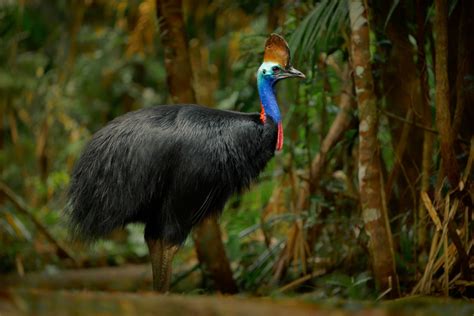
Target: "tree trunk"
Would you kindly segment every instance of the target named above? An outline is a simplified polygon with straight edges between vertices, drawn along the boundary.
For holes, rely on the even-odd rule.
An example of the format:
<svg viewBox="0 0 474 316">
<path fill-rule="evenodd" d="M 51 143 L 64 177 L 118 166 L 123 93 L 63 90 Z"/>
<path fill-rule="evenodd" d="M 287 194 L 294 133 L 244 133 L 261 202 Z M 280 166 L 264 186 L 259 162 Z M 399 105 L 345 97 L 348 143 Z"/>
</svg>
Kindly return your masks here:
<svg viewBox="0 0 474 316">
<path fill-rule="evenodd" d="M 458 37 L 456 41 L 457 45 L 457 67 L 456 72 L 457 76 L 456 81 L 456 108 L 454 116 L 452 129 L 454 139 L 459 133 L 462 138 L 469 139 L 474 133 L 474 109 L 474 90 L 472 86 L 472 75 L 474 72 L 474 59 L 471 57 L 474 56 L 474 42 L 472 39 L 472 31 L 474 31 L 474 20 L 471 18 L 474 13 L 474 1 L 470 0 L 462 0 L 457 4 L 461 10 L 458 32 Z"/>
<path fill-rule="evenodd" d="M 192 83 L 193 76 L 190 62 L 188 45 L 185 32 L 185 27 L 182 12 L 182 4 L 181 0 L 157 0 L 156 5 L 158 21 L 160 22 L 161 39 L 164 50 L 165 66 L 167 73 L 167 79 L 168 87 L 173 103 L 196 103 L 195 95 Z M 202 267 L 209 269 L 209 273 L 214 282 L 216 289 L 224 293 L 236 293 L 237 289 L 221 238 L 220 229 L 218 223 L 214 217 L 196 227 L 193 237 L 198 257 Z"/>
<path fill-rule="evenodd" d="M 192 69 L 190 64 L 188 44 L 186 38 L 184 21 L 182 13 L 182 4 L 181 0 L 176 1 L 166 0 L 157 0 L 156 6 L 158 21 L 160 25 L 161 40 L 164 50 L 164 62 L 167 74 L 167 82 L 170 95 L 173 103 L 195 103 L 195 95 L 192 83 Z"/>
<path fill-rule="evenodd" d="M 284 4 L 282 0 L 269 0 L 268 3 L 267 25 L 267 29 L 269 33 L 275 32 L 278 27 L 284 27 L 285 9 L 283 8 Z"/>
<path fill-rule="evenodd" d="M 397 6 L 395 10 L 391 12 L 392 5 L 391 1 L 382 1 L 380 5 L 381 14 L 373 14 L 378 26 L 382 28 L 385 22 L 389 19 L 386 29 L 386 35 L 390 41 L 391 45 L 386 61 L 382 67 L 383 98 L 385 97 L 387 110 L 405 118 L 412 116 L 418 121 L 417 116 L 422 110 L 422 104 L 419 81 L 414 57 L 415 53 L 413 46 L 409 41 L 409 32 L 407 24 L 407 17 L 401 4 Z M 391 204 L 391 209 L 399 213 L 409 211 L 414 212 L 417 208 L 417 202 L 418 198 L 415 187 L 419 179 L 419 172 L 421 168 L 422 154 L 422 148 L 419 144 L 423 141 L 423 131 L 410 124 L 388 117 L 392 142 L 396 155 L 393 167 L 388 178 L 386 188 L 386 201 Z M 398 194 L 394 197 L 394 186 Z"/>
<path fill-rule="evenodd" d="M 424 127 L 432 127 L 432 116 L 430 106 L 430 99 L 427 68 L 425 49 L 425 22 L 427 11 L 427 0 L 417 0 L 416 5 L 416 11 L 417 31 L 416 36 L 418 51 L 417 66 L 418 74 L 420 78 L 420 88 L 422 99 L 422 121 Z M 424 131 L 423 140 L 422 169 L 421 167 L 421 183 L 420 192 L 428 192 L 430 184 L 430 177 L 432 170 L 433 142 L 433 137 L 432 133 L 428 131 Z M 425 252 L 426 237 L 427 233 L 426 228 L 426 220 L 428 215 L 425 208 L 422 203 L 419 202 L 417 228 L 417 239 L 418 247 L 421 251 L 421 253 Z"/>
<path fill-rule="evenodd" d="M 199 225 L 195 229 L 193 233 L 193 237 L 196 249 L 201 266 L 206 274 L 209 274 L 215 285 L 215 286 L 220 292 L 228 294 L 234 294 L 238 292 L 238 288 L 232 276 L 232 271 L 225 252 L 221 237 L 220 227 L 214 216 L 205 220 Z"/>
<path fill-rule="evenodd" d="M 359 127 L 359 185 L 362 214 L 366 231 L 369 236 L 369 247 L 376 284 L 381 293 L 389 290 L 388 296 L 393 297 L 399 297 L 398 278 L 396 272 L 391 232 L 385 207 L 384 208 L 382 177 L 380 166 L 379 144 L 377 138 L 378 118 L 376 106 L 376 97 L 374 91 L 374 85 L 371 70 L 369 29 L 367 19 L 367 11 L 362 0 L 348 0 L 351 28 L 351 39 L 350 52 L 360 120 Z"/>
<path fill-rule="evenodd" d="M 436 92 L 435 96 L 436 106 L 436 123 L 440 138 L 440 146 L 441 156 L 443 161 L 442 165 L 444 174 L 448 179 L 452 187 L 456 187 L 459 179 L 459 167 L 455 155 L 453 144 L 454 139 L 451 126 L 450 101 L 449 90 L 448 67 L 448 34 L 447 30 L 448 10 L 447 0 L 435 0 L 435 21 L 434 25 L 435 39 L 435 53 L 436 61 L 435 65 L 436 85 Z"/>
</svg>

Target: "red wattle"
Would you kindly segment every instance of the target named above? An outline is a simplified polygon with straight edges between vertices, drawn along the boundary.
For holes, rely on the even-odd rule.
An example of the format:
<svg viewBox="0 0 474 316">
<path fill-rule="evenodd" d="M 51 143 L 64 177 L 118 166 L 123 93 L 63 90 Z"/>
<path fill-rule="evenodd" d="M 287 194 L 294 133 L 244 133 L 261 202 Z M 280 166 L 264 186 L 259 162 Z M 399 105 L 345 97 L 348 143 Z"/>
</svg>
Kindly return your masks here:
<svg viewBox="0 0 474 316">
<path fill-rule="evenodd" d="M 284 137 L 283 136 L 283 131 L 282 122 L 279 122 L 278 125 L 278 130 L 277 139 L 276 150 L 279 151 L 282 149 L 283 145 L 283 141 Z"/>
<path fill-rule="evenodd" d="M 263 106 L 262 106 L 260 114 L 260 119 L 262 123 L 265 123 L 266 119 L 266 114 L 264 109 Z"/>
</svg>

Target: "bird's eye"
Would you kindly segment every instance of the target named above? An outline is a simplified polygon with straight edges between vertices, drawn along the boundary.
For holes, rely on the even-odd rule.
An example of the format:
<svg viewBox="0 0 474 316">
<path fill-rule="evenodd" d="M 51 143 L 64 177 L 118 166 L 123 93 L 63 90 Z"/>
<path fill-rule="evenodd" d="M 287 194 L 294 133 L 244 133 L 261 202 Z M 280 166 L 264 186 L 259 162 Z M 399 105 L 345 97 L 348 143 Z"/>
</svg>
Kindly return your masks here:
<svg viewBox="0 0 474 316">
<path fill-rule="evenodd" d="M 266 74 L 266 70 L 264 68 L 262 71 L 263 74 Z"/>
<path fill-rule="evenodd" d="M 273 73 L 275 73 L 275 74 L 279 72 L 280 70 L 281 69 L 277 66 L 273 66 L 272 69 Z"/>
</svg>

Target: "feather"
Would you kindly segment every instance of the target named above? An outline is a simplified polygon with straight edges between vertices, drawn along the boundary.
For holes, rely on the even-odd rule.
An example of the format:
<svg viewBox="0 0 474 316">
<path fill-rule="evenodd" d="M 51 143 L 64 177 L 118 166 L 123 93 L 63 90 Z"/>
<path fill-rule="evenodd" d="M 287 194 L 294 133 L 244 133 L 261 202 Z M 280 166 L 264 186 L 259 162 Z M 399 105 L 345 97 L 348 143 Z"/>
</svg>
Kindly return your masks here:
<svg viewBox="0 0 474 316">
<path fill-rule="evenodd" d="M 209 206 L 211 205 L 214 198 L 214 194 L 216 191 L 216 187 L 213 187 L 209 192 L 199 209 L 192 215 L 191 221 L 191 225 L 193 225 L 193 226 L 201 221 L 204 216 L 210 211 Z"/>
<path fill-rule="evenodd" d="M 275 62 L 286 68 L 290 65 L 290 51 L 287 42 L 280 35 L 276 34 L 271 34 L 267 40 L 265 44 L 264 57 L 264 62 Z"/>
<path fill-rule="evenodd" d="M 247 188 L 252 180 L 256 178 L 274 154 L 277 140 L 277 124 L 270 120 L 265 124 L 260 123 L 260 113 L 243 113 L 217 110 L 195 105 L 164 105 L 142 109 L 117 118 L 94 135 L 76 164 L 71 180 L 68 209 L 70 224 L 76 238 L 92 241 L 132 222 L 141 222 L 146 224 L 145 234 L 163 240 L 170 244 L 182 244 L 192 227 L 203 219 L 221 212 L 225 203 L 230 196 Z"/>
</svg>

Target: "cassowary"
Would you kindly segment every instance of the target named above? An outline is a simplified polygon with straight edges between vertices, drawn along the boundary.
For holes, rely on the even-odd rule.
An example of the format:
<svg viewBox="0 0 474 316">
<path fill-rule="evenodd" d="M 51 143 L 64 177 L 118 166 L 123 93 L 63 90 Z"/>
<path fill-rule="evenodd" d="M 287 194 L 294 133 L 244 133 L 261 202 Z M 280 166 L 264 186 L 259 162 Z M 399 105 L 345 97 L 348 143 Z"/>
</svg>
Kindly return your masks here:
<svg viewBox="0 0 474 316">
<path fill-rule="evenodd" d="M 74 236 L 86 241 L 92 241 L 107 235 L 117 228 L 123 227 L 129 223 L 138 222 L 145 224 L 145 237 L 149 250 L 152 265 L 154 290 L 168 291 L 170 280 L 172 258 L 193 227 L 207 217 L 220 214 L 226 202 L 231 195 L 244 189 L 255 179 L 274 155 L 275 150 L 281 150 L 283 143 L 282 121 L 274 90 L 275 85 L 279 80 L 292 77 L 306 78 L 303 74 L 291 66 L 289 49 L 285 39 L 273 33 L 266 41 L 263 62 L 257 71 L 257 83 L 262 108 L 261 113 L 243 113 L 213 109 L 196 105 L 165 105 L 142 109 L 116 118 L 94 135 L 75 165 L 68 194 L 69 223 Z"/>
</svg>

